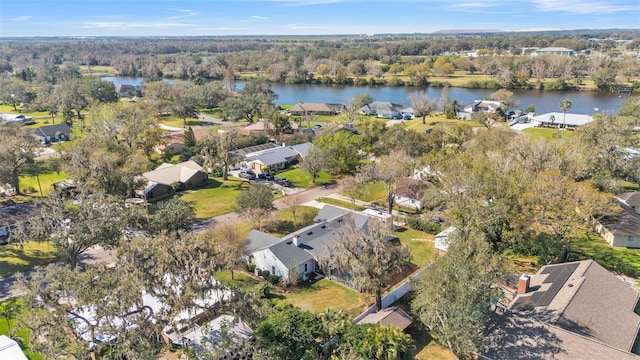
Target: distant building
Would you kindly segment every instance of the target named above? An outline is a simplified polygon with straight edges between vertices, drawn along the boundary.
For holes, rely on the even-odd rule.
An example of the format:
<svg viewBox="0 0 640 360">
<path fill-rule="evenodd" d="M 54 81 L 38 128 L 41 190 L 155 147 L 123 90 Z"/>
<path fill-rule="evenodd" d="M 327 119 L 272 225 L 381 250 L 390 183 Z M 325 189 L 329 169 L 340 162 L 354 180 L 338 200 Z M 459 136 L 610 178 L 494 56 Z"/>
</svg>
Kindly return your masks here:
<svg viewBox="0 0 640 360">
<path fill-rule="evenodd" d="M 612 246 L 619 247 L 636 248 L 640 248 L 640 192 L 629 192 L 618 195 L 617 199 L 619 202 L 619 211 L 613 214 L 610 214 L 602 218 L 596 226 L 596 229 L 603 238 L 606 241 Z"/>
<path fill-rule="evenodd" d="M 544 48 L 540 48 L 535 50 L 530 53 L 534 56 L 549 55 L 572 56 L 573 56 L 577 55 L 575 51 L 567 48 L 559 47 L 548 47 Z"/>
<path fill-rule="evenodd" d="M 307 114 L 313 113 L 315 115 L 337 115 L 345 109 L 345 106 L 341 104 L 325 103 L 298 103 L 293 105 L 290 111 L 290 115 L 301 116 Z"/>
<path fill-rule="evenodd" d="M 72 137 L 72 131 L 68 125 L 64 123 L 59 124 L 49 125 L 43 126 L 33 129 L 33 134 L 41 143 L 45 144 L 49 144 L 53 142 L 64 141 L 69 141 Z"/>
</svg>

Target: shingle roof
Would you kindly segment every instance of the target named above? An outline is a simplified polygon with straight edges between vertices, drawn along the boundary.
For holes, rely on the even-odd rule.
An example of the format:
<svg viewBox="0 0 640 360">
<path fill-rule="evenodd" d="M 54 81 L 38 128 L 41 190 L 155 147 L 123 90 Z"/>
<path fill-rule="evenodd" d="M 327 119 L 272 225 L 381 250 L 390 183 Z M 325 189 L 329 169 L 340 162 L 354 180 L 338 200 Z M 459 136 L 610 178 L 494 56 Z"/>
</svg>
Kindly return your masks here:
<svg viewBox="0 0 640 360">
<path fill-rule="evenodd" d="M 428 185 L 428 183 L 412 178 L 408 177 L 406 178 L 400 179 L 396 187 L 395 194 L 402 196 L 406 198 L 419 200 L 424 196 L 424 192 Z"/>
<path fill-rule="evenodd" d="M 529 359 L 544 360 L 548 359 L 561 360 L 591 359 L 606 360 L 640 360 L 639 356 L 610 346 L 591 337 L 585 336 L 530 318 L 511 313 L 496 318 L 488 334 L 485 348 L 480 351 L 483 359 L 492 360 L 517 359 Z"/>
<path fill-rule="evenodd" d="M 245 242 L 245 250 L 248 254 L 262 249 L 267 248 L 281 241 L 281 239 L 275 236 L 256 230 L 251 230 Z"/>
<path fill-rule="evenodd" d="M 624 351 L 630 351 L 636 338 L 640 324 L 640 317 L 633 312 L 638 300 L 638 292 L 620 280 L 593 260 L 543 266 L 531 279 L 531 287 L 536 290 L 523 294 L 518 294 L 509 308 L 516 309 L 527 300 L 533 308 L 531 312 L 526 311 L 522 313 L 539 321 L 563 328 L 568 331 L 600 341 L 608 345 Z"/>
<path fill-rule="evenodd" d="M 143 173 L 143 175 L 147 180 L 167 185 L 171 185 L 177 182 L 186 182 L 196 174 L 203 171 L 202 167 L 190 159 L 189 161 L 177 164 L 172 164 L 164 163 L 159 166 L 155 170 Z"/>
<path fill-rule="evenodd" d="M 616 235 L 627 236 L 631 235 L 636 236 L 640 236 L 640 214 L 634 209 L 624 203 L 620 202 L 619 205 L 621 210 L 619 213 L 606 215 L 602 217 L 599 221 L 602 226 L 608 230 L 611 234 Z"/>
<path fill-rule="evenodd" d="M 405 330 L 409 326 L 410 326 L 413 320 L 406 312 L 399 307 L 395 306 L 384 309 L 374 313 L 369 314 L 360 320 L 357 324 L 379 324 L 395 326 L 401 330 Z"/>
<path fill-rule="evenodd" d="M 618 199 L 619 199 L 624 202 L 628 205 L 633 208 L 640 208 L 640 192 L 627 192 L 619 195 L 618 194 Z"/>
<path fill-rule="evenodd" d="M 293 112 L 334 112 L 336 113 L 341 111 L 345 106 L 341 104 L 323 103 L 304 103 L 302 104 L 298 103 L 293 105 L 290 111 Z"/>
<path fill-rule="evenodd" d="M 395 103 L 387 102 L 376 101 L 366 105 L 361 108 L 361 110 L 374 110 L 378 112 L 384 111 L 385 110 L 389 111 L 390 110 L 396 112 L 401 112 L 404 108 L 405 110 L 405 106 L 400 104 Z"/>
<path fill-rule="evenodd" d="M 34 129 L 34 134 L 44 137 L 48 136 L 51 137 L 61 133 L 66 134 L 71 134 L 72 132 L 69 126 L 64 123 L 60 123 L 62 124 L 47 125 L 39 127 Z"/>
</svg>

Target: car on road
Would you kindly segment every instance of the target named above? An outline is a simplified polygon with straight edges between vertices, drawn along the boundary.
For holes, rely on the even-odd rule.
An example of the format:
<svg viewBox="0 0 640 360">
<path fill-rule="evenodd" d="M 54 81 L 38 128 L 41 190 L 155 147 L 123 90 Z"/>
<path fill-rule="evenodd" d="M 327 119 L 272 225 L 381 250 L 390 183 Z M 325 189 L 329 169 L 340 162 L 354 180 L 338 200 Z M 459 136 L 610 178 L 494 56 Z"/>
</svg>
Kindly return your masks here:
<svg viewBox="0 0 640 360">
<path fill-rule="evenodd" d="M 252 180 L 256 179 L 256 175 L 253 171 L 244 169 L 246 170 L 241 170 L 238 175 L 241 178 Z"/>
<path fill-rule="evenodd" d="M 261 173 L 257 175 L 259 179 L 264 180 L 271 181 L 275 180 L 274 179 L 273 175 L 266 173 Z"/>
<path fill-rule="evenodd" d="M 285 178 L 279 177 L 280 178 L 276 178 L 273 180 L 277 183 L 276 184 L 286 187 L 290 187 L 292 185 L 290 181 L 289 180 Z"/>
</svg>

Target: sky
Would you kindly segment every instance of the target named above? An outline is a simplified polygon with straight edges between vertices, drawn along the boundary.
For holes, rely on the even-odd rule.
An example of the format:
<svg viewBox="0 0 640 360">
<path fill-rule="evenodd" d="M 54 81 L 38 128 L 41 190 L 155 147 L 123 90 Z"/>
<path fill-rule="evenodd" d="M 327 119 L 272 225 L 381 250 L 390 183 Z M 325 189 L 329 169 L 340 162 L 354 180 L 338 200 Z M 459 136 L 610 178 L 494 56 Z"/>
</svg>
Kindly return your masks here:
<svg viewBox="0 0 640 360">
<path fill-rule="evenodd" d="M 640 0 L 390 0 L 386 1 L 376 0 L 0 0 L 0 37 L 25 36 L 218 36 L 249 35 L 321 35 L 344 34 L 419 33 L 429 33 L 442 30 L 474 29 L 514 31 L 565 30 L 580 29 L 640 29 Z"/>
</svg>

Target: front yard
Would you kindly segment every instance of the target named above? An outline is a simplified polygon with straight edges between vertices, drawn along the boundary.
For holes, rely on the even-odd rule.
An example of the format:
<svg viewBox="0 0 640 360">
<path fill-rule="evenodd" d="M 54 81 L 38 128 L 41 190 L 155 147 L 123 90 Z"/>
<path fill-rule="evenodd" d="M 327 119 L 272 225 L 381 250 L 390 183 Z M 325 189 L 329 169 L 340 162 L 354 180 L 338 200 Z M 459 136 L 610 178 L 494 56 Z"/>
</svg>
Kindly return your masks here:
<svg viewBox="0 0 640 360">
<path fill-rule="evenodd" d="M 320 172 L 320 173 L 316 179 L 316 184 L 312 184 L 312 178 L 310 174 L 306 172 L 302 171 L 298 168 L 294 168 L 274 175 L 276 177 L 283 177 L 289 180 L 294 186 L 307 189 L 319 184 L 324 184 L 329 183 L 333 181 L 333 177 L 324 171 Z"/>
<path fill-rule="evenodd" d="M 636 249 L 619 247 L 612 247 L 596 234 L 587 234 L 573 238 L 569 242 L 569 256 L 571 261 L 577 260 L 592 259 L 604 267 L 612 271 L 636 278 L 640 277 L 640 249 Z"/>
<path fill-rule="evenodd" d="M 48 264 L 56 260 L 55 249 L 51 242 L 40 242 L 30 241 L 23 244 L 9 244 L 0 246 L 0 278 L 11 276 L 18 272 L 23 272 L 31 269 L 35 266 Z"/>
<path fill-rule="evenodd" d="M 182 199 L 195 205 L 196 215 L 196 219 L 203 219 L 235 211 L 236 207 L 236 199 L 244 189 L 248 188 L 250 183 L 246 180 L 230 177 L 228 181 L 223 181 L 222 178 L 210 178 L 210 184 L 204 187 L 197 189 L 185 191 L 182 195 Z"/>
</svg>

